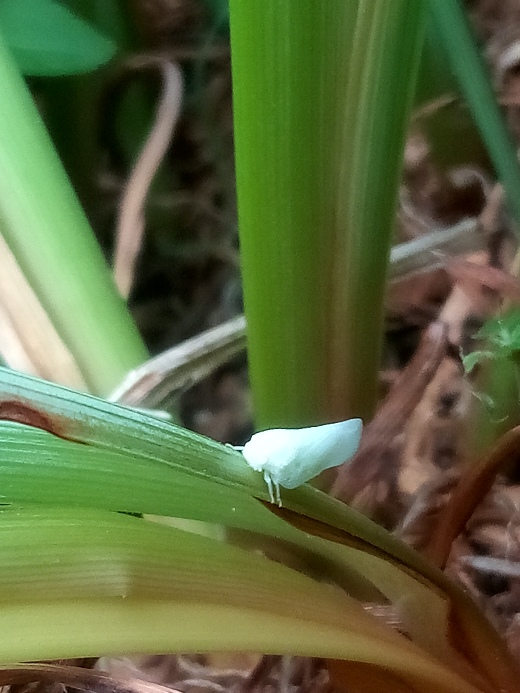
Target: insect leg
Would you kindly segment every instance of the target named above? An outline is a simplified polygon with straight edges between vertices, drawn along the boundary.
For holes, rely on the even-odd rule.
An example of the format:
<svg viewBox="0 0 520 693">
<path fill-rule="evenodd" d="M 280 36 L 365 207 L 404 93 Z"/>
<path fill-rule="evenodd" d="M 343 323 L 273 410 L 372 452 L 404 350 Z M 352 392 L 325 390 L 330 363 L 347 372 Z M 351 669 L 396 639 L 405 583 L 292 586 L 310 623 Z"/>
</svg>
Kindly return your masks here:
<svg viewBox="0 0 520 693">
<path fill-rule="evenodd" d="M 276 500 L 280 509 L 282 506 L 282 504 L 280 492 L 280 487 L 279 483 L 275 482 L 274 482 Z"/>
<path fill-rule="evenodd" d="M 273 494 L 273 484 L 270 473 L 264 470 L 264 479 L 267 485 L 270 498 L 270 502 L 274 504 L 275 502 L 275 497 Z M 279 499 L 279 489 L 278 484 L 275 484 L 276 490 L 277 499 Z"/>
</svg>

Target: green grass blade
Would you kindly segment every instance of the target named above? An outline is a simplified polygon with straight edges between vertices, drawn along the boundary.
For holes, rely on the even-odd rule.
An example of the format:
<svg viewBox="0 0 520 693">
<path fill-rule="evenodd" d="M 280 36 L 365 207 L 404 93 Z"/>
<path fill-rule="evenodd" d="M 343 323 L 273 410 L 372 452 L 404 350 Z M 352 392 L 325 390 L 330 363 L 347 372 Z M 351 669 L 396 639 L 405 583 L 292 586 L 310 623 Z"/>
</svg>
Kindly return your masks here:
<svg viewBox="0 0 520 693">
<path fill-rule="evenodd" d="M 410 632 L 419 632 L 418 624 L 432 608 L 431 599 L 452 605 L 444 617 L 457 624 L 466 641 L 488 661 L 492 672 L 499 664 L 506 680 L 511 666 L 500 642 L 468 601 L 446 577 L 409 548 L 359 514 L 308 485 L 283 493 L 282 519 L 268 511 L 276 506 L 260 504 L 255 498 L 269 497 L 261 475 L 252 471 L 236 451 L 141 412 L 131 410 L 10 371 L 1 370 L 0 416 L 27 422 L 33 426 L 4 422 L 0 427 L 0 473 L 3 501 L 103 508 L 168 515 L 200 520 L 248 532 L 231 532 L 229 539 L 257 550 L 274 550 L 308 567 L 320 565 L 321 576 L 368 600 L 374 588 L 397 604 L 413 604 Z M 451 651 L 453 644 L 447 622 L 433 648 Z M 296 521 L 294 527 L 283 520 Z"/>
<path fill-rule="evenodd" d="M 13 509 L 0 512 L 0 628 L 10 636 L 0 643 L 0 661 L 96 655 L 109 651 L 114 653 L 236 649 L 352 659 L 389 668 L 412 682 L 422 681 L 428 690 L 456 691 L 478 690 L 394 631 L 368 616 L 359 604 L 340 591 L 264 558 L 201 536 L 115 514 L 61 509 Z"/>
<path fill-rule="evenodd" d="M 176 483 L 185 492 L 197 493 L 196 486 L 200 482 L 203 494 L 212 498 L 212 503 L 195 511 L 204 514 L 200 518 L 191 513 L 189 517 L 242 527 L 241 520 L 229 521 L 236 513 L 232 504 L 242 496 L 252 496 L 268 502 L 269 494 L 261 474 L 252 470 L 236 450 L 145 413 L 115 404 L 16 372 L 0 368 L 0 417 L 28 424 L 24 426 L 6 422 L 1 427 L 5 475 L 12 464 L 12 471 L 24 462 L 47 467 L 51 473 L 77 480 L 79 489 L 81 477 L 75 476 L 86 466 L 107 483 L 112 483 L 113 509 L 176 515 L 173 498 L 170 507 L 164 506 L 168 494 L 174 496 Z M 305 485 L 293 490 L 282 489 L 283 507 L 308 516 L 341 530 L 401 562 L 440 585 L 444 584 L 443 574 L 433 568 L 415 552 L 364 516 L 309 485 Z M 140 475 L 146 468 L 149 464 L 150 480 L 146 502 L 150 504 L 161 483 L 165 483 L 165 492 L 157 495 L 157 506 L 123 508 L 118 504 L 124 496 L 119 497 L 116 490 L 117 483 L 129 493 L 135 493 L 131 483 L 146 484 L 145 477 L 139 482 Z M 223 487 L 229 495 L 224 495 L 218 511 L 225 514 L 209 516 L 210 506 L 219 501 L 210 494 L 218 487 Z M 88 482 L 81 503 L 88 504 L 89 493 Z M 119 474 L 129 475 L 127 485 L 119 478 Z M 259 513 L 253 513 L 255 523 L 262 517 Z M 41 493 L 38 500 L 45 503 L 45 495 Z M 6 501 L 15 499 L 4 494 Z M 33 485 L 33 492 L 37 492 L 37 485 Z M 261 523 L 254 528 L 261 530 Z"/>
<path fill-rule="evenodd" d="M 96 393 L 107 394 L 127 372 L 146 358 L 146 351 L 122 299 L 117 295 L 107 266 L 38 114 L 29 92 L 0 37 L 0 98 L 4 106 L 0 110 L 0 230 L 59 333 L 76 359 L 90 388 Z"/>
<path fill-rule="evenodd" d="M 116 45 L 105 35 L 54 0 L 27 0 L 22 4 L 14 0 L 4 0 L 0 6 L 0 26 L 21 71 L 24 75 L 41 76 L 56 76 L 89 72 L 108 62 L 116 52 Z"/>
</svg>

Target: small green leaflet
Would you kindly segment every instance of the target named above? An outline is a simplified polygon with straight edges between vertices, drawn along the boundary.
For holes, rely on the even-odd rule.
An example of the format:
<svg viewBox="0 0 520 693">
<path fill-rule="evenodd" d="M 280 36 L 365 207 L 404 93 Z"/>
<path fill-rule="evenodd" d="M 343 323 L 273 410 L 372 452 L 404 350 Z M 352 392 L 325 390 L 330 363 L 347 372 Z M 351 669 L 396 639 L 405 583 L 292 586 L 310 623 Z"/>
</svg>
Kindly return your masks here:
<svg viewBox="0 0 520 693">
<path fill-rule="evenodd" d="M 262 471 L 269 490 L 271 502 L 277 502 L 281 507 L 280 486 L 289 489 L 295 488 L 305 483 L 326 469 L 337 466 L 350 459 L 355 453 L 359 445 L 362 431 L 362 420 L 357 418 L 336 423 L 299 429 L 271 429 L 254 434 L 242 449 L 243 455 L 248 465 L 255 471 Z"/>
<path fill-rule="evenodd" d="M 474 339 L 481 340 L 485 340 L 487 348 L 475 351 L 463 356 L 462 360 L 466 373 L 470 373 L 475 366 L 487 360 L 491 360 L 499 358 L 505 358 L 516 361 L 520 353 L 520 312 L 517 310 L 512 310 L 509 314 L 500 316 L 485 323 L 481 329 L 474 335 Z"/>
</svg>

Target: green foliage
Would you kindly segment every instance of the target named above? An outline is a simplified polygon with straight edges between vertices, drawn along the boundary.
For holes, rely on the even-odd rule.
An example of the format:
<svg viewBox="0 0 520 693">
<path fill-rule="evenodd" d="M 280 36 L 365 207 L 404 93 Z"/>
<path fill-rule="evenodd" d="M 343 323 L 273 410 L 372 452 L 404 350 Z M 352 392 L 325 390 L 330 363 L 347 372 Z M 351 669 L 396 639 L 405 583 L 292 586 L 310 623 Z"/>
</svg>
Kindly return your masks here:
<svg viewBox="0 0 520 693">
<path fill-rule="evenodd" d="M 474 693 L 491 689 L 514 692 L 517 674 L 504 646 L 465 593 L 418 554 L 363 516 L 308 485 L 282 492 L 283 509 L 269 504 L 263 476 L 251 470 L 237 451 L 146 414 L 0 368 L 0 400 L 2 416 L 16 420 L 0 421 L 0 465 L 2 502 L 9 505 L 0 514 L 0 629 L 9 636 L 0 640 L 0 663 L 18 660 L 99 655 L 103 653 L 234 650 L 286 653 L 361 661 L 394 674 L 416 693 Z M 362 605 L 387 601 L 395 608 L 407 637 L 370 616 Z M 161 522 L 121 515 L 120 510 L 164 515 Z"/>
<path fill-rule="evenodd" d="M 204 4 L 206 5 L 210 18 L 212 27 L 212 31 L 222 34 L 229 32 L 229 5 L 228 0 L 204 0 Z"/>
<path fill-rule="evenodd" d="M 474 369 L 476 365 L 488 360 L 503 358 L 516 362 L 520 354 L 520 310 L 514 310 L 506 315 L 490 320 L 474 335 L 474 339 L 485 340 L 489 348 L 481 350 L 477 350 L 467 355 L 463 356 L 463 363 L 466 373 L 470 373 Z"/>
<path fill-rule="evenodd" d="M 141 363 L 146 357 L 146 350 L 126 306 L 117 292 L 104 257 L 46 130 L 29 91 L 0 33 L 0 100 L 3 106 L 0 110 L 0 232 L 57 331 L 75 359 L 87 385 L 92 391 L 105 394 L 117 385 L 128 371 Z"/>
<path fill-rule="evenodd" d="M 0 421 L 0 498 L 9 507 L 0 512 L 0 630 L 0 660 L 72 657 L 122 652 L 201 651 L 235 649 L 339 658 L 369 665 L 402 682 L 396 690 L 453 693 L 516 689 L 518 673 L 503 644 L 470 599 L 439 570 L 369 520 L 308 485 L 282 493 L 283 508 L 270 506 L 265 484 L 236 451 L 145 414 L 4 370 L 0 371 L 0 401 L 5 421 Z M 402 145 L 420 45 L 423 7 L 415 0 L 339 0 L 323 5 L 313 0 L 234 0 L 234 65 L 239 107 L 236 115 L 242 223 L 252 235 L 244 275 L 257 271 L 264 281 L 246 301 L 251 337 L 262 332 L 275 351 L 265 351 L 266 366 L 254 386 L 278 387 L 280 416 L 318 420 L 344 407 L 372 411 L 382 325 L 382 296 Z M 89 244 L 69 243 L 69 230 L 79 237 L 87 230 L 74 201 L 55 192 L 69 189 L 56 164 L 7 54 L 2 58 L 5 103 L 21 102 L 2 123 L 5 178 L 0 186 L 0 210 L 9 223 L 4 231 L 27 267 L 48 271 L 34 285 L 78 275 L 81 265 L 98 266 L 94 288 L 107 285 L 108 276 Z M 0 17 L 12 48 L 31 74 L 62 74 L 92 69 L 113 56 L 113 45 L 94 31 L 86 41 L 83 22 L 52 0 L 25 3 L 38 19 L 37 37 L 31 16 L 14 30 L 1 14 L 20 20 L 21 1 L 0 0 Z M 62 318 L 64 332 L 77 334 L 81 359 L 97 392 L 105 392 L 112 379 L 145 353 L 137 340 L 127 353 L 109 346 L 118 338 L 127 345 L 133 334 L 110 295 L 90 291 L 84 303 L 72 299 L 74 282 L 66 281 L 67 297 L 81 317 L 93 306 L 95 315 L 81 327 Z M 515 359 L 520 333 L 508 322 L 484 335 L 499 355 Z M 400 621 L 399 632 L 369 616 L 366 603 L 391 605 Z M 56 20 L 48 33 L 43 15 L 50 7 L 72 18 L 75 29 Z M 160 522 L 120 515 L 120 511 L 163 516 Z M 61 297 L 53 292 L 47 302 L 55 314 Z M 214 2 L 215 17 L 225 16 L 225 2 Z M 266 304 L 256 324 L 252 304 Z M 32 176 L 13 175 L 15 161 Z M 282 288 L 278 301 L 268 292 L 273 285 Z M 22 147 L 9 150 L 15 132 Z M 283 335 L 270 333 L 272 325 L 286 329 Z M 273 417 L 271 400 L 262 416 Z M 339 377 L 345 364 L 350 377 Z M 110 304 L 114 314 L 100 312 Z"/>
<path fill-rule="evenodd" d="M 475 334 L 475 339 L 482 340 L 482 347 L 462 357 L 463 365 L 467 373 L 471 373 L 478 365 L 479 369 L 471 383 L 474 396 L 468 416 L 468 437 L 466 453 L 469 459 L 478 459 L 488 451 L 495 441 L 520 422 L 520 311 L 517 309 L 489 321 Z"/>
<path fill-rule="evenodd" d="M 0 0 L 0 28 L 13 54 L 22 73 L 33 76 L 53 76 L 79 74 L 89 72 L 106 63 L 114 56 L 116 49 L 114 42 L 85 21 L 55 0 Z"/>
</svg>

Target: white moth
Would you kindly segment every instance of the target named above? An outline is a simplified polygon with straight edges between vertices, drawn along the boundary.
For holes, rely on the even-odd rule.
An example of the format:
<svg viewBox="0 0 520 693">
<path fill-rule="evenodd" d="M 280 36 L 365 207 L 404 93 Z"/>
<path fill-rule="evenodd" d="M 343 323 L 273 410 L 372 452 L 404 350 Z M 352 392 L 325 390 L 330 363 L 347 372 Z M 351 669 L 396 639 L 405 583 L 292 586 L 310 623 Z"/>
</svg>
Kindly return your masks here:
<svg viewBox="0 0 520 693">
<path fill-rule="evenodd" d="M 337 466 L 350 459 L 355 453 L 359 445 L 362 429 L 362 420 L 357 418 L 335 423 L 299 429 L 271 429 L 254 434 L 241 450 L 248 465 L 255 471 L 262 471 L 268 487 L 271 502 L 277 502 L 281 507 L 280 486 L 289 489 L 295 488 L 305 483 L 326 469 Z"/>
</svg>

